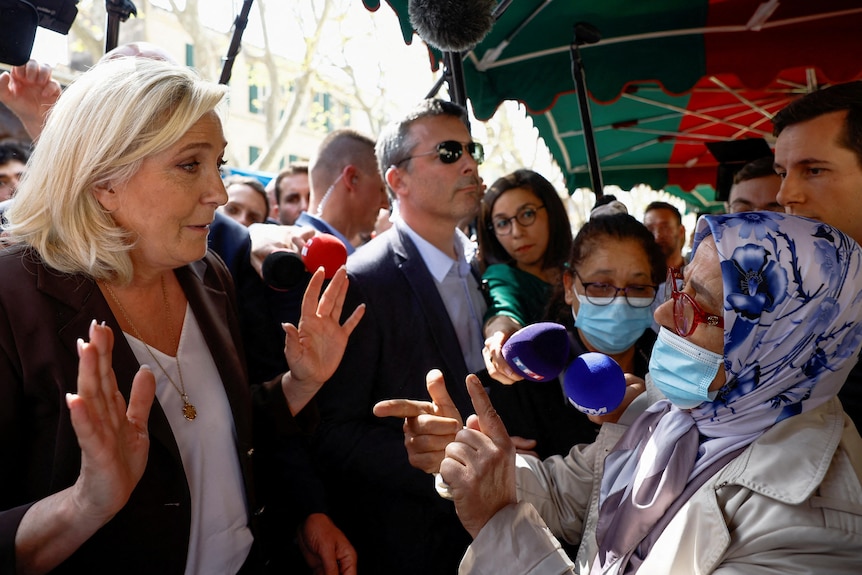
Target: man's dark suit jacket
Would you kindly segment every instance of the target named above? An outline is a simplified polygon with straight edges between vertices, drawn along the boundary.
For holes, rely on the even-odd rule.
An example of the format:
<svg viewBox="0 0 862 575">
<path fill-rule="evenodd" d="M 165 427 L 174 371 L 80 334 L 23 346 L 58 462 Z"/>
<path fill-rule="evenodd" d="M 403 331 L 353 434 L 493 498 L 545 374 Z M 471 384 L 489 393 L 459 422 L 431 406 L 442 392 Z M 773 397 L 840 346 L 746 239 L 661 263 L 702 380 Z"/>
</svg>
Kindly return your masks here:
<svg viewBox="0 0 862 575">
<path fill-rule="evenodd" d="M 32 250 L 16 247 L 0 251 L 0 462 L 0 573 L 14 572 L 14 539 L 19 522 L 32 503 L 73 484 L 80 470 L 80 452 L 64 398 L 67 392 L 75 393 L 78 363 L 76 338 L 87 339 L 90 320 L 105 321 L 114 333 L 113 366 L 120 391 L 128 402 L 131 382 L 139 365 L 108 305 L 94 281 L 86 276 L 61 274 L 46 267 Z M 71 573 L 183 573 L 185 565 L 190 525 L 190 495 L 178 449 L 165 415 L 156 400 L 149 419 L 150 449 L 146 471 L 126 506 L 57 570 Z M 227 269 L 218 257 L 210 252 L 204 259 L 175 270 L 219 371 L 234 417 L 237 438 L 235 450 L 240 461 L 250 509 L 255 510 L 254 492 L 251 486 L 252 442 L 252 401 L 242 358 L 235 300 Z M 283 432 L 293 421 L 280 388 L 261 386 L 254 395 L 255 410 L 280 421 Z M 272 427 L 255 432 L 273 435 Z M 254 427 L 265 426 L 263 417 Z"/>
<path fill-rule="evenodd" d="M 454 505 L 436 495 L 433 477 L 411 466 L 406 456 L 401 420 L 376 418 L 371 411 L 375 402 L 390 398 L 430 399 L 425 386 L 425 375 L 432 367 L 442 370 L 451 397 L 465 419 L 473 410 L 465 385 L 467 370 L 455 332 L 434 281 L 413 243 L 398 224 L 350 256 L 347 265 L 350 283 L 344 310 L 353 310 L 358 303 L 367 303 L 366 314 L 351 336 L 340 367 L 317 395 L 322 420 L 318 432 L 318 452 L 330 490 L 330 509 L 357 549 L 360 573 L 379 575 L 411 573 L 454 574 L 469 540 L 454 512 Z"/>
</svg>

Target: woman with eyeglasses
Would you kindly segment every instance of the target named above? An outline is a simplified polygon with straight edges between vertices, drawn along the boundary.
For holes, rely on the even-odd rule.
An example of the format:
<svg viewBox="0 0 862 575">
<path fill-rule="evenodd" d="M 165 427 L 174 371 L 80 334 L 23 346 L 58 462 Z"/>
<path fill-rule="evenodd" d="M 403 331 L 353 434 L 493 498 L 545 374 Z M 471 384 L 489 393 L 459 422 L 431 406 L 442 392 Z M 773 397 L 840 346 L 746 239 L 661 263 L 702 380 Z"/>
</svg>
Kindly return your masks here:
<svg viewBox="0 0 862 575">
<path fill-rule="evenodd" d="M 503 345 L 511 335 L 523 327 L 545 319 L 549 302 L 555 286 L 561 283 L 561 271 L 569 255 L 572 239 L 571 229 L 562 200 L 550 182 L 534 171 L 521 169 L 495 181 L 484 196 L 479 223 L 480 253 L 488 265 L 483 276 L 490 300 L 484 327 L 485 345 L 483 352 L 486 366 L 493 379 L 488 386 L 496 405 L 510 423 L 513 437 L 525 439 L 517 445 L 522 449 L 542 457 L 565 452 L 578 441 L 590 441 L 596 435 L 596 428 L 586 417 L 565 401 L 558 379 L 542 382 L 524 381 L 510 369 L 501 352 Z"/>
<path fill-rule="evenodd" d="M 521 169 L 498 179 L 490 186 L 483 197 L 479 221 L 478 236 L 481 256 L 486 266 L 483 276 L 490 300 L 483 329 L 486 342 L 484 357 L 490 375 L 506 385 L 521 379 L 507 365 L 501 354 L 502 344 L 515 332 L 523 327 L 542 320 L 554 286 L 559 280 L 561 267 L 568 256 L 572 240 L 571 229 L 564 205 L 553 185 L 537 172 Z"/>
<path fill-rule="evenodd" d="M 606 215 L 594 216 L 581 228 L 574 239 L 569 257 L 561 266 L 561 273 L 544 318 L 564 325 L 569 333 L 569 360 L 587 352 L 601 352 L 613 358 L 625 373 L 628 386 L 627 398 L 616 412 L 602 417 L 589 417 L 572 406 L 563 394 L 561 378 L 545 382 L 519 382 L 509 386 L 491 387 L 490 394 L 494 404 L 513 436 L 536 439 L 535 453 L 542 458 L 552 455 L 565 455 L 575 444 L 592 442 L 598 433 L 600 421 L 615 421 L 619 414 L 642 391 L 656 334 L 652 329 L 652 305 L 666 270 L 661 250 L 645 226 L 626 213 L 613 212 Z"/>
<path fill-rule="evenodd" d="M 555 301 L 564 300 L 567 307 L 557 306 L 559 321 L 570 328 L 573 338 L 573 354 L 577 355 L 590 351 L 603 353 L 615 359 L 624 372 L 643 378 L 646 374 L 655 334 L 650 328 L 652 321 L 651 306 L 658 294 L 658 286 L 665 278 L 666 270 L 661 250 L 648 230 L 632 216 L 624 213 L 615 213 L 591 218 L 579 231 L 574 241 L 571 254 L 562 278 L 562 293 L 555 294 Z"/>
<path fill-rule="evenodd" d="M 476 377 L 467 383 L 477 413 L 446 447 L 439 471 L 454 499 L 459 518 L 474 539 L 459 568 L 460 575 L 500 573 L 662 574 L 693 573 L 858 573 L 862 546 L 862 439 L 836 397 L 862 346 L 862 307 L 858 304 L 862 269 L 862 251 L 852 239 L 822 222 L 790 215 L 764 212 L 700 218 L 691 259 L 680 286 L 671 282 L 670 298 L 655 311 L 661 330 L 650 361 L 650 378 L 666 397 L 641 412 L 631 425 L 605 424 L 596 443 L 576 447 L 566 456 L 541 460 L 517 456 L 505 427 Z M 580 546 L 574 564 L 560 552 L 558 538 Z M 429 421 L 421 433 L 434 434 Z"/>
</svg>

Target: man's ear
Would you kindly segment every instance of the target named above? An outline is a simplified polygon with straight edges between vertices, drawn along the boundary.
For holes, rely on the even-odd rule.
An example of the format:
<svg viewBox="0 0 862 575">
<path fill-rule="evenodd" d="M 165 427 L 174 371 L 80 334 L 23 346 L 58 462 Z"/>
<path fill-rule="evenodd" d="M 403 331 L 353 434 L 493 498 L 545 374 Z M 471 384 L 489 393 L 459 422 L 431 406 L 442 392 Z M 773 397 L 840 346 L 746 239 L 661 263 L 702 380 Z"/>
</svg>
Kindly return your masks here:
<svg viewBox="0 0 862 575">
<path fill-rule="evenodd" d="M 351 164 L 346 165 L 342 172 L 342 178 L 344 184 L 350 192 L 354 192 L 358 183 L 358 179 L 359 177 L 357 167 Z"/>
<path fill-rule="evenodd" d="M 399 195 L 399 190 L 405 185 L 405 173 L 400 169 L 393 165 L 385 171 L 384 178 L 388 187 L 392 190 L 396 197 Z"/>
<path fill-rule="evenodd" d="M 119 196 L 110 184 L 109 182 L 93 186 L 92 193 L 96 199 L 107 212 L 112 212 L 119 208 Z"/>
</svg>

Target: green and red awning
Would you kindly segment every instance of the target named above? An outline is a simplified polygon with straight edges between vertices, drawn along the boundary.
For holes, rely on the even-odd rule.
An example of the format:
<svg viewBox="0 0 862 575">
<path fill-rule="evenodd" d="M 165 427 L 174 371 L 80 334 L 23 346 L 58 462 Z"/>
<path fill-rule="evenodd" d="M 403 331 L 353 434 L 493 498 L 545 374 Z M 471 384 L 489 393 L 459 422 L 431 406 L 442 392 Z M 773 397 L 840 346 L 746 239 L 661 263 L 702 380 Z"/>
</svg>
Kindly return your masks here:
<svg viewBox="0 0 862 575">
<path fill-rule="evenodd" d="M 463 58 L 466 90 L 477 119 L 488 119 L 504 100 L 518 100 L 525 105 L 568 180 L 569 190 L 590 184 L 571 66 L 570 49 L 575 22 L 588 22 L 600 30 L 603 40 L 580 48 L 591 102 L 592 121 L 604 182 L 626 188 L 642 183 L 686 197 L 694 209 L 710 209 L 717 162 L 705 148 L 705 142 L 754 137 L 771 137 L 771 116 L 793 98 L 818 86 L 862 78 L 862 4 L 857 0 L 514 0 L 480 43 Z M 414 38 L 405 0 L 387 0 L 399 17 L 406 42 Z M 431 65 L 437 65 L 439 54 L 431 50 Z M 380 1 L 363 0 L 373 10 Z"/>
</svg>

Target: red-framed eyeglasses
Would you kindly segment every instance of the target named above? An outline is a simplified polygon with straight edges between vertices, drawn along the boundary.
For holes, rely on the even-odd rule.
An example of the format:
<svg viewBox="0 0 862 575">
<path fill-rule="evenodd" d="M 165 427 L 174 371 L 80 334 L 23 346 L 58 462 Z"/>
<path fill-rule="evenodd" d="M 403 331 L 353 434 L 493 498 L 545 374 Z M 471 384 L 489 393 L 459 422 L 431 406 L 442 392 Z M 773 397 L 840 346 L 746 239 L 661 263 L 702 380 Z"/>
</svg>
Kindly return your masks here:
<svg viewBox="0 0 862 575">
<path fill-rule="evenodd" d="M 683 277 L 681 271 L 677 268 L 669 268 L 665 286 L 666 300 L 673 299 L 674 303 L 674 317 L 675 329 L 680 336 L 687 337 L 694 331 L 698 324 L 702 323 L 712 326 L 723 328 L 723 317 L 706 313 L 693 298 L 684 292 L 680 291 L 683 283 Z"/>
</svg>

